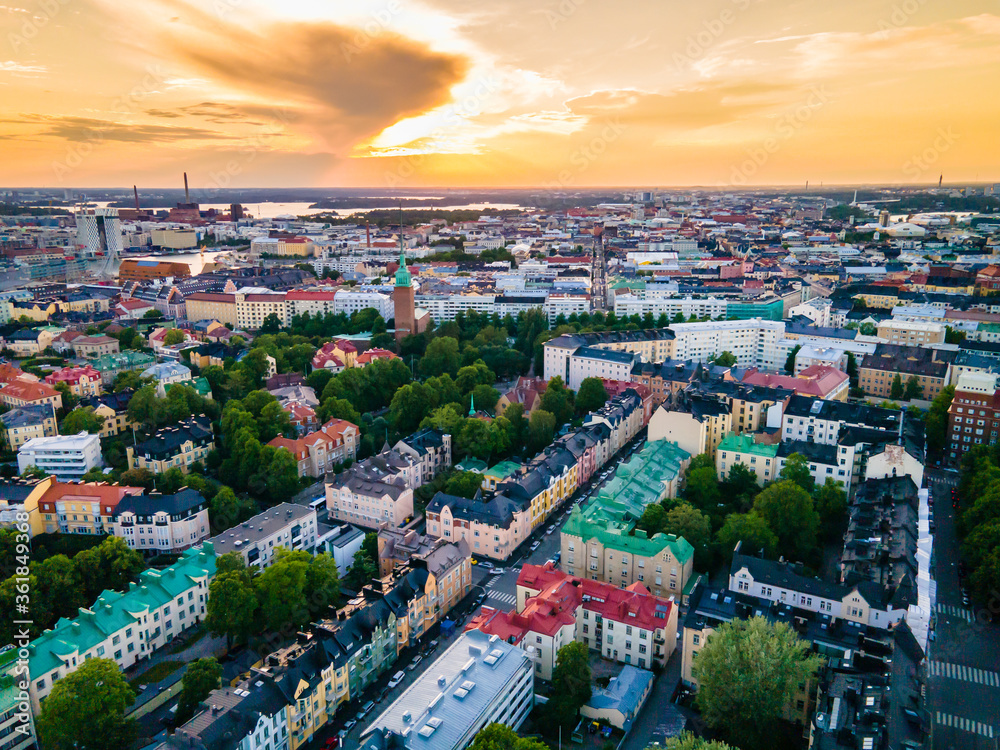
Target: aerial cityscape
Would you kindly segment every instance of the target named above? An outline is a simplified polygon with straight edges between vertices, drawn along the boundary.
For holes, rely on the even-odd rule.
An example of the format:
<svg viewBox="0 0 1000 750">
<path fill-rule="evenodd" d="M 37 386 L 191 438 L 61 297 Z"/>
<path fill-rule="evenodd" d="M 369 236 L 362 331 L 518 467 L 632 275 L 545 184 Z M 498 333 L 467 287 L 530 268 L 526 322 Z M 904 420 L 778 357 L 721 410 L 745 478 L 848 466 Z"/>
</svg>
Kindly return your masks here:
<svg viewBox="0 0 1000 750">
<path fill-rule="evenodd" d="M 492 8 L 448 1 L 154 0 L 128 6 L 108 0 L 16 0 L 0 9 L 0 341 L 0 750 L 885 750 L 1000 750 L 1000 150 L 997 145 L 1000 12 L 980 0 L 817 3 L 752 0 L 503 3 Z"/>
</svg>

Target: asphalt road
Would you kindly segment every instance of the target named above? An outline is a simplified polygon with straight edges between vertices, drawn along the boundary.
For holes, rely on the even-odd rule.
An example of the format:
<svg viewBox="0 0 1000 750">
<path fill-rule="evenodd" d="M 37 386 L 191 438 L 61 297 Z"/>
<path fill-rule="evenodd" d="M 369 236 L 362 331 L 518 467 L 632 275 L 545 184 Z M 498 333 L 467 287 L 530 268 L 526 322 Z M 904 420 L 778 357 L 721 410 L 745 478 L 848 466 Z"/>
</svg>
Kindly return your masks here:
<svg viewBox="0 0 1000 750">
<path fill-rule="evenodd" d="M 960 551 L 955 529 L 955 510 L 952 506 L 951 490 L 958 482 L 958 474 L 928 470 L 928 483 L 934 503 L 935 540 L 934 551 L 934 571 L 937 587 L 934 640 L 928 647 L 928 705 L 931 722 L 931 747 L 935 750 L 996 750 L 1000 745 L 1000 626 L 990 621 L 987 610 L 981 607 L 968 608 L 963 606 L 959 571 Z M 988 604 L 1000 612 L 1000 600 Z"/>
<path fill-rule="evenodd" d="M 558 552 L 560 545 L 559 529 L 565 521 L 573 504 L 582 502 L 588 494 L 612 475 L 601 478 L 603 473 L 624 461 L 644 444 L 646 434 L 644 429 L 594 476 L 588 484 L 578 489 L 550 518 L 548 523 L 541 526 L 504 563 L 495 563 L 482 557 L 474 558 L 472 591 L 448 616 L 456 618 L 457 627 L 449 637 L 440 636 L 439 627 L 432 628 L 419 647 L 404 650 L 395 665 L 359 698 L 354 698 L 338 710 L 338 715 L 324 727 L 306 747 L 310 750 L 322 748 L 327 740 L 335 736 L 350 719 L 355 721 L 344 738 L 344 748 L 358 747 L 362 729 L 367 728 L 462 632 L 467 621 L 485 605 L 504 610 L 514 609 L 516 605 L 516 581 L 520 569 L 525 563 L 542 564 Z M 376 701 L 375 707 L 360 722 L 356 718 L 357 713 L 368 700 Z M 386 690 L 392 674 L 403 670 L 406 676 L 396 688 Z M 412 670 L 406 669 L 418 652 L 423 660 Z M 495 575 L 489 566 L 503 567 L 504 573 Z M 536 549 L 530 549 L 536 541 L 540 543 Z M 377 700 L 383 691 L 387 690 L 382 700 Z M 433 648 L 428 645 L 432 640 L 437 642 Z M 479 603 L 479 597 L 485 593 L 485 599 Z"/>
</svg>

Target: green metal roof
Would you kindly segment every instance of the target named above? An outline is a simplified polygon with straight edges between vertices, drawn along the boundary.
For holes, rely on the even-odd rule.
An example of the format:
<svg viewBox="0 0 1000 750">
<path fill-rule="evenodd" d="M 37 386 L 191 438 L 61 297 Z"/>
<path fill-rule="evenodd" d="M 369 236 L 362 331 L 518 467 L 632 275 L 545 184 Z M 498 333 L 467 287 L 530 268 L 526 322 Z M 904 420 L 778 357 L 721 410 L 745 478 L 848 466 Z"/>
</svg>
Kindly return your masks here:
<svg viewBox="0 0 1000 750">
<path fill-rule="evenodd" d="M 743 453 L 771 458 L 776 456 L 778 449 L 778 445 L 758 444 L 750 434 L 737 434 L 730 432 L 723 439 L 718 447 L 718 451 Z"/>
<path fill-rule="evenodd" d="M 141 352 L 127 350 L 114 354 L 103 355 L 88 362 L 94 367 L 99 370 L 110 369 L 119 369 L 123 367 L 135 367 L 153 364 L 156 362 L 155 357 Z"/>
<path fill-rule="evenodd" d="M 215 552 L 212 542 L 204 542 L 201 546 L 186 550 L 178 562 L 162 571 L 152 570 L 143 571 L 138 582 L 133 582 L 126 593 L 105 590 L 90 609 L 80 609 L 78 617 L 72 620 L 61 618 L 52 629 L 46 631 L 29 645 L 29 669 L 32 680 L 65 665 L 65 660 L 59 657 L 77 653 L 79 665 L 88 651 L 107 640 L 110 636 L 135 623 L 142 614 L 163 606 L 191 588 L 193 579 L 213 578 L 215 571 Z"/>
<path fill-rule="evenodd" d="M 503 461 L 487 469 L 482 473 L 486 476 L 494 477 L 498 479 L 504 479 L 512 475 L 520 469 L 520 464 L 512 461 Z"/>
<path fill-rule="evenodd" d="M 648 505 L 659 502 L 666 496 L 667 484 L 679 475 L 681 465 L 692 457 L 676 443 L 661 439 L 647 443 L 639 453 L 618 467 L 613 478 L 601 488 L 586 505 L 574 508 L 563 529 L 566 533 L 586 539 L 598 538 L 605 547 L 650 556 L 656 555 L 667 546 L 680 562 L 686 562 L 693 554 L 693 547 L 685 540 L 672 535 L 657 534 L 650 538 L 642 530 L 634 530 L 635 524 Z"/>
</svg>

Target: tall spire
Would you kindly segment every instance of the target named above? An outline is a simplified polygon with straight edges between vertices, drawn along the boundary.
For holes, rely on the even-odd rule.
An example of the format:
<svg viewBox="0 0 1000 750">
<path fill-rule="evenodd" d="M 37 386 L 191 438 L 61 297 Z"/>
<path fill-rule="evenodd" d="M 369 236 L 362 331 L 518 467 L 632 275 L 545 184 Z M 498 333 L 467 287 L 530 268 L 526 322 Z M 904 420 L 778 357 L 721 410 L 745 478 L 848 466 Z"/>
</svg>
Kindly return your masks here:
<svg viewBox="0 0 1000 750">
<path fill-rule="evenodd" d="M 468 416 L 473 418 L 475 415 L 474 398 L 474 394 L 470 394 L 470 408 Z"/>
</svg>

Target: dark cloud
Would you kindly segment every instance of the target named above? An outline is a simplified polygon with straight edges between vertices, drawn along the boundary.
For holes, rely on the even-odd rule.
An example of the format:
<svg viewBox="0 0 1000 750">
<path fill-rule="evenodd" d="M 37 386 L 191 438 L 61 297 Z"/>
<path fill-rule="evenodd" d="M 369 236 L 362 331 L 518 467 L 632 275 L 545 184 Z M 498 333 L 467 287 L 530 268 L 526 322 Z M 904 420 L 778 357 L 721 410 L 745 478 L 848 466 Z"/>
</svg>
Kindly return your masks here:
<svg viewBox="0 0 1000 750">
<path fill-rule="evenodd" d="M 229 138 L 224 134 L 202 128 L 120 123 L 102 119 L 67 116 L 51 116 L 28 114 L 16 120 L 7 120 L 2 122 L 24 124 L 37 124 L 41 126 L 38 134 L 64 139 L 73 142 L 98 141 L 109 141 L 139 143 L 166 143 L 191 140 L 217 140 Z"/>
<path fill-rule="evenodd" d="M 302 121 L 336 140 L 345 139 L 349 142 L 378 132 L 402 118 L 421 113 L 449 101 L 451 87 L 463 78 L 469 62 L 459 56 L 437 53 L 416 42 L 388 32 L 369 35 L 359 30 L 328 23 L 274 23 L 258 34 L 243 27 L 204 23 L 196 16 L 188 20 L 197 23 L 198 32 L 169 36 L 170 53 L 196 68 L 202 76 L 265 99 L 291 103 L 293 112 L 271 112 L 268 119 L 289 120 L 300 115 Z M 246 107 L 224 112 L 224 105 L 202 104 L 196 114 L 231 122 L 237 111 L 248 115 Z M 256 116 L 268 116 L 261 110 Z"/>
</svg>

